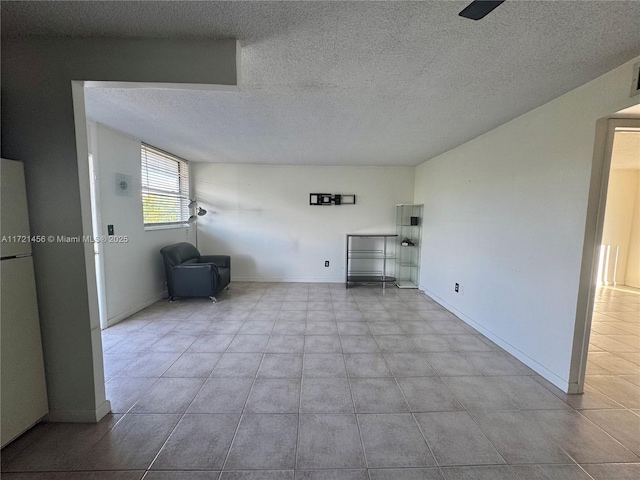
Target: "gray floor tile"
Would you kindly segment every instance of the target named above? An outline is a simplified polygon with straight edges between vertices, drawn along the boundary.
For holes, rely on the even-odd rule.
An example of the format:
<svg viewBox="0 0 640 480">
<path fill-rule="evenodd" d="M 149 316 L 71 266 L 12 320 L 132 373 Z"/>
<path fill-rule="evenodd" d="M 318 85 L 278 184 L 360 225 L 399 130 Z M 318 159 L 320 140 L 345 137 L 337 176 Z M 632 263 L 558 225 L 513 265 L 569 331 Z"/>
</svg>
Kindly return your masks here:
<svg viewBox="0 0 640 480">
<path fill-rule="evenodd" d="M 435 467 L 429 468 L 404 468 L 382 469 L 369 469 L 370 480 L 444 480 L 439 468 Z"/>
<path fill-rule="evenodd" d="M 187 471 L 184 470 L 180 471 L 149 471 L 144 478 L 144 480 L 218 480 L 220 473 L 219 471 Z"/>
<path fill-rule="evenodd" d="M 194 343 L 197 338 L 196 335 L 173 333 L 167 334 L 149 348 L 150 351 L 161 352 L 179 352 L 181 353 L 185 351 Z"/>
<path fill-rule="evenodd" d="M 342 353 L 342 349 L 339 336 L 335 335 L 306 335 L 304 343 L 304 353 Z"/>
<path fill-rule="evenodd" d="M 218 470 L 222 468 L 226 456 L 239 420 L 239 415 L 227 414 L 200 414 L 196 415 L 184 415 L 153 463 L 151 468 L 155 470 L 205 469 Z"/>
<path fill-rule="evenodd" d="M 303 377 L 313 377 L 317 378 L 324 377 L 347 377 L 344 359 L 342 354 L 305 354 L 303 364 Z"/>
<path fill-rule="evenodd" d="M 640 476 L 640 463 L 632 463 L 628 464 L 586 464 L 581 466 L 593 477 L 594 480 L 637 480 Z"/>
<path fill-rule="evenodd" d="M 510 466 L 503 465 L 505 466 L 476 466 L 454 467 L 444 467 L 441 470 L 446 480 L 520 480 Z"/>
<path fill-rule="evenodd" d="M 178 414 L 184 413 L 206 380 L 202 378 L 160 378 L 148 389 L 135 405 L 131 408 L 130 413 L 155 413 Z"/>
<path fill-rule="evenodd" d="M 275 320 L 268 321 L 260 320 L 247 320 L 243 325 L 238 332 L 238 335 L 269 335 L 271 334 L 275 324 Z"/>
<path fill-rule="evenodd" d="M 126 413 L 142 396 L 157 380 L 157 378 L 144 378 L 122 377 L 115 376 L 105 384 L 106 397 L 111 403 L 111 408 L 113 413 Z"/>
<path fill-rule="evenodd" d="M 628 410 L 583 410 L 581 413 L 595 423 L 634 453 L 640 456 L 640 417 Z"/>
<path fill-rule="evenodd" d="M 353 377 L 391 377 L 392 375 L 391 371 L 387 365 L 385 358 L 382 354 L 345 354 L 344 357 L 348 376 Z"/>
<path fill-rule="evenodd" d="M 114 411 L 126 412 L 137 402 L 133 412 L 182 412 L 200 383 L 206 380 L 187 411 L 213 415 L 186 414 L 185 418 L 226 417 L 217 413 L 233 412 L 237 423 L 244 406 L 246 417 L 277 423 L 278 418 L 296 418 L 296 410 L 329 418 L 353 418 L 355 398 L 359 411 L 406 409 L 405 396 L 415 414 L 358 414 L 369 465 L 370 480 L 447 479 L 583 479 L 585 473 L 571 461 L 569 454 L 596 480 L 637 479 L 640 471 L 638 439 L 640 400 L 639 302 L 627 303 L 636 296 L 608 290 L 598 298 L 600 311 L 594 318 L 585 394 L 568 396 L 420 292 L 372 288 L 344 289 L 344 285 L 234 282 L 233 293 L 214 305 L 196 298 L 171 303 L 160 302 L 104 332 L 106 390 Z M 119 469 L 150 456 L 167 415 L 158 415 L 159 429 L 150 420 L 155 414 L 134 414 L 112 435 L 102 438 L 119 416 L 99 425 L 42 424 L 2 451 L 2 477 L 40 479 L 62 477 L 98 442 L 106 453 L 96 468 L 119 468 L 114 470 L 76 470 L 68 480 L 140 480 L 140 471 Z M 226 466 L 222 479 L 293 479 L 298 420 L 294 420 L 283 429 L 292 431 L 281 445 L 275 425 L 242 429 L 235 455 L 242 467 Z M 224 442 L 224 434 L 213 440 L 205 422 L 195 420 L 188 429 L 184 423 L 172 435 L 161 458 L 169 458 L 168 447 L 173 444 L 175 461 L 184 466 L 151 471 L 144 480 L 217 480 L 221 466 L 204 467 L 216 449 L 221 450 L 222 463 L 230 446 L 209 448 L 210 441 Z M 348 453 L 328 436 L 323 436 L 329 447 L 315 449 L 313 457 L 327 466 L 298 469 L 296 478 L 312 480 L 366 480 L 365 468 L 331 466 L 331 448 L 339 448 L 338 459 Z M 411 449 L 424 444 L 423 432 L 442 468 L 419 466 L 420 455 Z M 406 428 L 371 427 L 369 418 L 408 418 Z M 492 461 L 496 453 L 484 434 L 514 467 L 477 464 Z M 304 354 L 304 363 L 278 361 L 277 356 Z M 118 449 L 133 449 L 115 460 L 109 441 Z M 7 467 L 26 471 L 47 470 L 40 473 L 9 473 Z M 132 421 L 148 422 L 133 432 Z M 238 332 L 232 349 L 243 353 L 226 352 Z M 148 429 L 150 442 L 140 434 Z M 463 412 L 456 396 L 470 412 Z M 348 428 L 339 420 L 337 429 Z M 585 414 L 579 416 L 569 405 Z M 404 468 L 392 467 L 398 461 Z"/>
<path fill-rule="evenodd" d="M 91 450 L 74 469 L 79 470 L 123 470 L 144 469 L 148 468 L 158 452 L 180 419 L 180 415 L 125 415 Z"/>
<path fill-rule="evenodd" d="M 376 353 L 380 351 L 378 345 L 372 336 L 366 335 L 344 335 L 340 337 L 342 345 L 343 353 Z"/>
<path fill-rule="evenodd" d="M 516 410 L 517 406 L 509 396 L 497 385 L 493 378 L 475 376 L 469 377 L 457 376 L 459 377 L 442 377 L 442 379 L 457 398 L 467 410 Z"/>
<path fill-rule="evenodd" d="M 365 314 L 365 318 L 367 319 L 367 324 L 372 334 L 377 336 L 392 335 L 403 335 L 404 333 L 397 323 L 393 321 L 370 321 Z"/>
<path fill-rule="evenodd" d="M 615 376 L 607 375 L 598 376 L 597 374 L 586 378 L 586 384 L 604 393 L 620 404 L 627 408 L 640 408 L 640 387 L 632 383 Z"/>
<path fill-rule="evenodd" d="M 308 323 L 316 323 L 320 322 L 325 323 L 335 323 L 336 320 L 333 311 L 329 310 L 325 311 L 307 311 L 306 319 Z"/>
<path fill-rule="evenodd" d="M 490 376 L 523 375 L 528 375 L 532 372 L 526 367 L 521 364 L 514 358 L 509 359 L 509 355 L 505 353 L 489 352 L 470 352 L 464 354 L 464 357 L 475 367 L 485 375 Z"/>
<path fill-rule="evenodd" d="M 367 323 L 365 322 L 338 322 L 337 324 L 339 335 L 373 335 Z"/>
<path fill-rule="evenodd" d="M 429 363 L 440 376 L 466 376 L 481 375 L 483 374 L 470 363 L 458 352 L 429 352 L 424 354 Z"/>
<path fill-rule="evenodd" d="M 293 310 L 302 311 L 306 311 L 307 309 L 307 302 L 308 301 L 305 300 L 301 301 L 285 301 L 282 305 L 281 311 L 285 311 L 295 311 Z"/>
<path fill-rule="evenodd" d="M 417 467 L 431 466 L 435 465 L 435 460 L 427 446 L 414 419 L 411 414 L 359 414 L 358 419 L 368 468 Z"/>
<path fill-rule="evenodd" d="M 278 324 L 282 322 L 294 322 L 303 325 L 303 330 L 300 334 L 304 333 L 304 328 L 306 325 L 306 321 L 307 311 L 282 311 L 277 314 L 276 326 L 274 327 L 274 331 L 279 328 Z"/>
<path fill-rule="evenodd" d="M 105 380 L 108 380 L 118 373 L 137 358 L 138 353 L 134 352 L 127 352 L 123 353 L 104 353 L 103 358 L 104 372 Z"/>
<path fill-rule="evenodd" d="M 343 322 L 364 322 L 365 320 L 363 314 L 358 310 L 356 305 L 352 310 L 334 310 L 334 315 L 338 323 Z"/>
<path fill-rule="evenodd" d="M 78 472 L 73 472 L 64 477 L 65 480 L 139 480 L 144 476 L 145 472 L 144 470 L 136 470 L 132 471 L 96 471 L 92 472 L 88 471 Z M 31 477 L 27 477 L 31 480 L 36 480 Z M 49 476 L 46 480 L 51 480 Z M 11 480 L 9 476 L 7 480 Z M 2 478 L 5 478 L 4 474 Z"/>
<path fill-rule="evenodd" d="M 132 362 L 117 374 L 117 376 L 136 377 L 160 377 L 180 356 L 182 352 L 144 352 L 139 355 L 137 359 Z"/>
<path fill-rule="evenodd" d="M 294 470 L 246 470 L 242 471 L 226 471 L 222 473 L 220 480 L 294 480 Z"/>
<path fill-rule="evenodd" d="M 444 412 L 415 414 L 416 420 L 427 442 L 440 466 L 468 465 L 501 464 L 506 463 L 470 416 L 466 412 L 460 411 L 458 412 Z"/>
<path fill-rule="evenodd" d="M 544 428 L 527 416 L 527 412 L 515 411 L 487 411 L 483 412 L 469 412 L 476 421 L 482 430 L 505 460 L 510 464 L 553 464 L 562 464 L 573 463 L 570 458 Z"/>
<path fill-rule="evenodd" d="M 265 351 L 268 353 L 278 353 L 303 354 L 305 342 L 305 337 L 301 335 L 271 335 Z"/>
<path fill-rule="evenodd" d="M 237 334 L 227 349 L 227 352 L 240 353 L 263 353 L 266 349 L 269 339 L 269 335 L 245 335 Z"/>
<path fill-rule="evenodd" d="M 592 480 L 590 476 L 581 468 L 577 465 L 574 464 L 570 465 L 542 465 L 520 466 L 511 467 L 521 480 Z"/>
<path fill-rule="evenodd" d="M 201 389 L 197 394 L 188 408 L 186 412 L 190 414 L 203 413 L 211 414 L 218 413 L 241 413 L 243 409 L 254 381 L 252 378 L 210 378 L 205 383 Z"/>
<path fill-rule="evenodd" d="M 295 467 L 295 455 L 298 424 L 298 416 L 286 414 L 276 415 L 271 414 L 261 415 L 245 414 L 242 418 L 226 462 L 224 469 L 229 470 L 256 469 L 291 469 Z"/>
<path fill-rule="evenodd" d="M 304 378 L 302 384 L 300 413 L 354 413 L 353 403 L 349 383 L 346 378 Z"/>
<path fill-rule="evenodd" d="M 295 480 L 369 480 L 369 476 L 366 469 L 342 469 L 338 470 L 332 469 L 324 469 L 320 470 L 297 470 L 296 473 Z"/>
<path fill-rule="evenodd" d="M 189 352 L 223 353 L 231 343 L 235 335 L 213 334 L 207 334 L 199 337 L 188 349 Z"/>
<path fill-rule="evenodd" d="M 61 423 L 51 424 L 43 428 L 35 427 L 38 431 L 31 435 L 27 432 L 30 443 L 6 459 L 6 452 L 13 446 L 10 444 L 2 450 L 2 479 L 9 472 L 15 471 L 22 472 L 45 471 L 68 471 L 81 460 L 88 451 L 104 437 L 108 432 L 122 417 L 121 415 L 113 415 L 109 414 L 97 424 Z M 21 437 L 12 443 L 20 442 Z"/>
<path fill-rule="evenodd" d="M 457 334 L 455 335 L 443 335 L 443 338 L 450 344 L 453 351 L 464 352 L 462 351 L 473 352 L 491 351 L 491 348 L 481 340 L 480 336 L 467 334 Z"/>
<path fill-rule="evenodd" d="M 149 471 L 144 478 L 144 480 L 219 480 L 220 472 L 215 470 L 203 471 L 178 470 L 176 471 Z"/>
<path fill-rule="evenodd" d="M 186 321 L 182 322 L 174 328 L 171 332 L 171 334 L 189 335 L 193 336 L 208 333 L 213 325 L 213 323 L 209 320 L 205 320 L 201 321 Z"/>
<path fill-rule="evenodd" d="M 184 352 L 181 356 L 163 375 L 163 377 L 179 377 L 186 378 L 190 377 L 199 378 L 205 378 L 209 376 L 215 366 L 222 356 L 222 353 L 210 353 Z"/>
<path fill-rule="evenodd" d="M 300 398 L 301 381 L 298 379 L 282 379 L 258 378 L 255 382 L 249 395 L 245 409 L 245 413 L 298 413 Z"/>
<path fill-rule="evenodd" d="M 221 335 L 234 335 L 238 333 L 244 322 L 244 320 L 226 320 L 224 321 L 218 321 L 213 323 L 209 328 L 207 332 L 208 334 Z"/>
<path fill-rule="evenodd" d="M 555 441 L 569 455 L 578 463 L 632 462 L 637 461 L 639 457 L 632 453 L 580 414 L 572 410 L 533 410 L 524 412 L 530 423 L 534 423 L 544 429 L 547 435 Z"/>
<path fill-rule="evenodd" d="M 417 320 L 415 321 L 402 321 L 398 322 L 398 324 L 404 334 L 409 335 L 431 335 L 436 333 L 430 325 L 426 321 L 422 320 Z"/>
<path fill-rule="evenodd" d="M 399 377 L 419 377 L 434 376 L 437 374 L 425 358 L 423 353 L 385 353 L 384 357 L 394 376 Z"/>
<path fill-rule="evenodd" d="M 278 320 L 276 323 L 272 332 L 272 335 L 280 335 L 303 336 L 306 329 L 306 323 L 303 318 L 303 321 L 283 320 Z"/>
<path fill-rule="evenodd" d="M 519 409 L 566 409 L 570 407 L 566 404 L 529 376 L 508 376 L 506 377 L 492 377 L 493 383 L 506 393 Z"/>
<path fill-rule="evenodd" d="M 142 333 L 134 332 L 127 334 L 127 337 L 118 342 L 109 349 L 109 353 L 139 353 L 147 350 L 154 344 L 163 338 L 165 334 L 153 333 Z"/>
<path fill-rule="evenodd" d="M 302 375 L 302 360 L 303 356 L 299 354 L 265 354 L 257 374 L 258 377 L 267 378 L 300 378 Z"/>
<path fill-rule="evenodd" d="M 463 410 L 462 406 L 442 380 L 436 377 L 408 377 L 396 379 L 409 405 L 412 412 L 450 411 L 459 410 Z"/>
<path fill-rule="evenodd" d="M 337 325 L 335 321 L 311 322 L 307 320 L 305 335 L 338 335 Z"/>
<path fill-rule="evenodd" d="M 409 412 L 408 406 L 394 378 L 352 378 L 350 382 L 356 410 L 357 413 L 400 413 Z"/>
<path fill-rule="evenodd" d="M 393 322 L 393 317 L 391 313 L 387 311 L 381 310 L 374 311 L 362 311 L 364 319 L 368 322 Z"/>
<path fill-rule="evenodd" d="M 212 377 L 245 377 L 254 378 L 262 360 L 263 354 L 257 353 L 225 353 L 219 361 L 211 374 Z"/>
<path fill-rule="evenodd" d="M 417 351 L 421 351 L 411 339 L 410 336 L 404 335 L 375 335 L 374 338 L 382 352 L 396 352 L 405 353 Z"/>
<path fill-rule="evenodd" d="M 365 467 L 363 451 L 355 415 L 340 415 L 304 414 L 300 417 L 300 428 L 298 441 L 297 458 L 297 469 L 336 468 L 361 468 Z"/>
<path fill-rule="evenodd" d="M 424 352 L 446 352 L 451 351 L 451 345 L 444 339 L 442 335 L 409 335 L 409 337 L 416 346 L 417 350 Z"/>
</svg>

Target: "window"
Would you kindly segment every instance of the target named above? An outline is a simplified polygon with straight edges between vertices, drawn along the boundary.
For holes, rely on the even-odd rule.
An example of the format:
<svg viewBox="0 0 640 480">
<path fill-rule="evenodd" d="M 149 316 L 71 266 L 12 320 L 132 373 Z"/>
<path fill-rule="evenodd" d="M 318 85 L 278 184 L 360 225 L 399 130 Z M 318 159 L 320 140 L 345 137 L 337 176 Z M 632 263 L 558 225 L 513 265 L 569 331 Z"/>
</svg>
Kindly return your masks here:
<svg viewBox="0 0 640 480">
<path fill-rule="evenodd" d="M 142 144 L 141 151 L 142 191 L 143 212 L 144 224 L 149 225 L 185 223 L 189 220 L 189 183 L 188 162 L 184 160 L 148 145 Z"/>
</svg>

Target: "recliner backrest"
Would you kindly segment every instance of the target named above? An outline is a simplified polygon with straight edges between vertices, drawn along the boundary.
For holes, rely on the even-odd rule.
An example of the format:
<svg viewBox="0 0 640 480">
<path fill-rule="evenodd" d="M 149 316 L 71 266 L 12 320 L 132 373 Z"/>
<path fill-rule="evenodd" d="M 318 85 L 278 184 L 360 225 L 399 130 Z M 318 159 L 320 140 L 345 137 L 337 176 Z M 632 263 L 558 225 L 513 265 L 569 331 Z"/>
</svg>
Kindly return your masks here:
<svg viewBox="0 0 640 480">
<path fill-rule="evenodd" d="M 197 262 L 200 257 L 200 254 L 196 247 L 189 243 L 185 242 L 179 243 L 163 247 L 160 251 L 165 261 L 166 266 L 174 266 L 186 263 L 191 263 L 195 261 Z"/>
</svg>

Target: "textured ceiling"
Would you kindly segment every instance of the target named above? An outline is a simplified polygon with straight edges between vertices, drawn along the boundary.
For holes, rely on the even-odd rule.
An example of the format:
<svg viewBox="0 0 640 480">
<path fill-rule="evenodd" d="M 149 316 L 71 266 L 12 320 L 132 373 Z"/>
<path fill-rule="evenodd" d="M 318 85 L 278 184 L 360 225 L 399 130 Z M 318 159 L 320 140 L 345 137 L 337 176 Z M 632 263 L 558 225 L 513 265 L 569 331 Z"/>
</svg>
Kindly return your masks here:
<svg viewBox="0 0 640 480">
<path fill-rule="evenodd" d="M 640 1 L 508 1 L 480 22 L 463 19 L 457 14 L 469 1 L 423 2 L 91 2 L 2 2 L 2 36 L 41 35 L 149 37 L 237 38 L 242 46 L 241 67 L 240 93 L 141 89 L 87 89 L 87 112 L 92 118 L 191 160 L 229 163 L 327 165 L 415 165 L 467 141 L 558 96 L 614 68 L 640 53 Z"/>
</svg>

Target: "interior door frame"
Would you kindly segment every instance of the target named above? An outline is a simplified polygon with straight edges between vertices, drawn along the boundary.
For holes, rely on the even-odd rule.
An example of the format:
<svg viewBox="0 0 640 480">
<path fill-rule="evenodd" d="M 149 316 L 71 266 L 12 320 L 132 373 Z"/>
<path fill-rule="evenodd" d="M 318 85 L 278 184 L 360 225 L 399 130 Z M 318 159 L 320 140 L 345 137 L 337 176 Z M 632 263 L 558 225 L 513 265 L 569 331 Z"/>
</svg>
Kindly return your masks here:
<svg viewBox="0 0 640 480">
<path fill-rule="evenodd" d="M 600 250 L 603 232 L 614 139 L 617 128 L 640 128 L 640 118 L 623 118 L 610 117 L 597 120 L 589 197 L 587 212 L 587 221 L 583 251 L 582 265 L 579 283 L 576 322 L 569 376 L 569 393 L 583 393 L 592 321 L 597 285 L 597 279 Z"/>
</svg>

